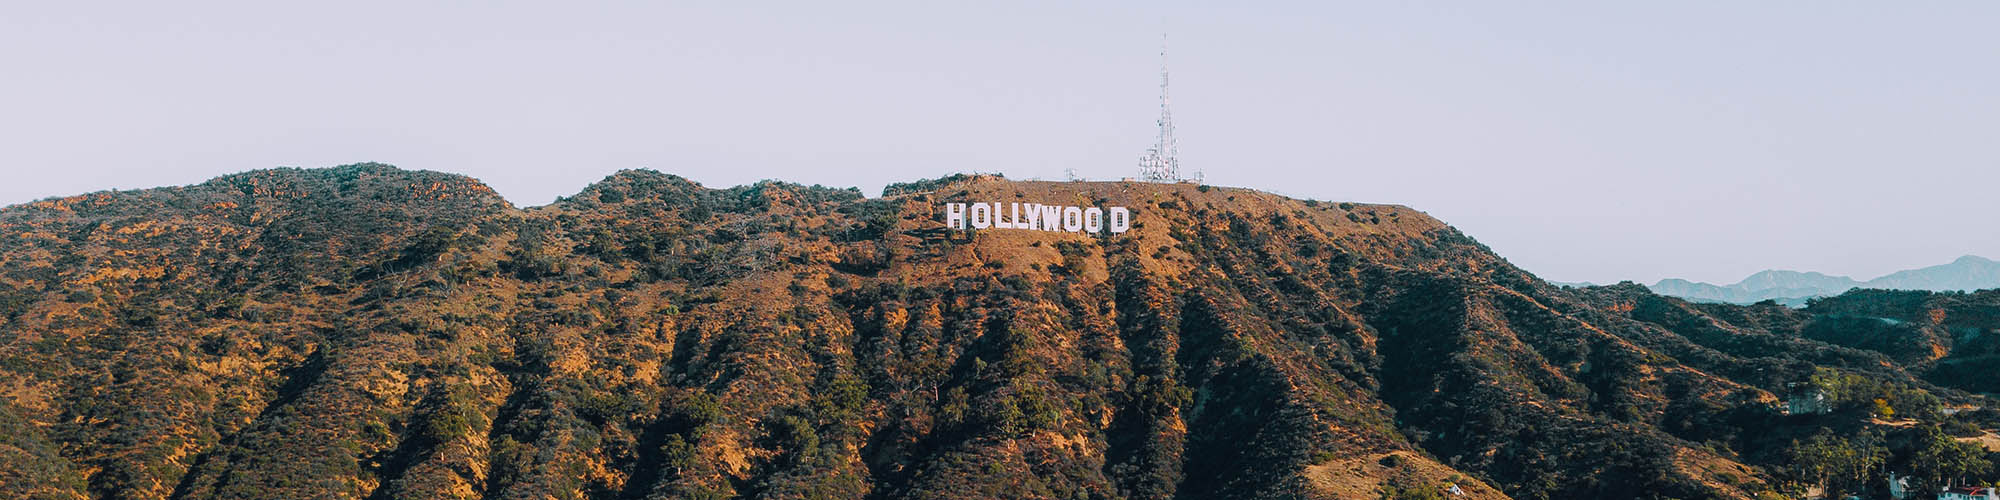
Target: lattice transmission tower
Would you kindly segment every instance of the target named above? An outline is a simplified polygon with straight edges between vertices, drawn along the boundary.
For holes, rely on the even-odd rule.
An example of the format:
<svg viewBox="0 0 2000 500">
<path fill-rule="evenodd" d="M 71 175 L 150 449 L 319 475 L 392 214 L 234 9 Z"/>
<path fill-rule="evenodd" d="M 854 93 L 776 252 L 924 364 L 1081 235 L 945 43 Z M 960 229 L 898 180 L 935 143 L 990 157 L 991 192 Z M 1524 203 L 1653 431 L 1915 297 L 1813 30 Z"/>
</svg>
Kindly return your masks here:
<svg viewBox="0 0 2000 500">
<path fill-rule="evenodd" d="M 1180 182 L 1190 180 L 1199 180 L 1200 174 L 1196 174 L 1194 179 L 1183 177 L 1178 156 L 1178 147 L 1172 118 L 1169 85 L 1170 81 L 1167 60 L 1167 39 L 1163 34 L 1161 51 L 1162 67 L 1161 71 L 1160 116 L 1157 122 L 1159 128 L 1156 144 L 1142 155 L 1139 162 L 1140 172 L 1139 179 L 1148 182 Z"/>
</svg>

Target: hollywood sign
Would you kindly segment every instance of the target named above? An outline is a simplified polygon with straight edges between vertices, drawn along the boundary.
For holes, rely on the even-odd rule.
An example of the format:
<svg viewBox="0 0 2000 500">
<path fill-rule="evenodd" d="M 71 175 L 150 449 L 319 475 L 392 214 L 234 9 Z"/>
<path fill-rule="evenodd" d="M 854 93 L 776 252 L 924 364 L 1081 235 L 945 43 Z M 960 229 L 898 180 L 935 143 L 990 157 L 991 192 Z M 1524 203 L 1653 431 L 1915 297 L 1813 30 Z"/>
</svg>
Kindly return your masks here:
<svg viewBox="0 0 2000 500">
<path fill-rule="evenodd" d="M 1013 202 L 1009 203 L 946 203 L 944 213 L 946 227 L 958 230 L 981 229 L 1018 229 L 1047 231 L 1100 233 L 1108 229 L 1112 235 L 1130 230 L 1131 212 L 1124 207 L 1111 207 L 1107 210 L 1096 207 L 1063 206 Z"/>
</svg>

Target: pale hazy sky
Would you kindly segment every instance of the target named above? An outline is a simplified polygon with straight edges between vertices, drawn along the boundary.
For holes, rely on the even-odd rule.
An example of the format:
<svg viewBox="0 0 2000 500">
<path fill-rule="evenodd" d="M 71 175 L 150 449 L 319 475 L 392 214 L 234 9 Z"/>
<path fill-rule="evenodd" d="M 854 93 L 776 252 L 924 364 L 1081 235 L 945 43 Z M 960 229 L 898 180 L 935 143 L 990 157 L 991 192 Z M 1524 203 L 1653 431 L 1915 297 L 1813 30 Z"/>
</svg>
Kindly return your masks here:
<svg viewBox="0 0 2000 500">
<path fill-rule="evenodd" d="M 1765 267 L 1816 270 L 1862 278 L 1975 253 L 2000 259 L 2000 117 L 2000 2 L 1835 2 L 1401 2 L 990 2 L 901 2 L 342 2 L 338 3 L 12 2 L 0 13 L 0 205 L 99 190 L 188 184 L 247 169 L 376 161 L 480 177 L 518 205 L 542 205 L 622 168 L 650 167 L 721 188 L 767 178 L 861 188 L 873 196 L 884 184 L 970 170 L 1059 179 L 1067 167 L 1093 178 L 1127 177 L 1155 131 L 1159 34 L 1169 31 L 1182 158 L 1215 184 L 1256 188 L 1300 197 L 1406 204 L 1443 219 L 1549 280 L 1649 281 L 1672 276 L 1728 283 Z"/>
</svg>

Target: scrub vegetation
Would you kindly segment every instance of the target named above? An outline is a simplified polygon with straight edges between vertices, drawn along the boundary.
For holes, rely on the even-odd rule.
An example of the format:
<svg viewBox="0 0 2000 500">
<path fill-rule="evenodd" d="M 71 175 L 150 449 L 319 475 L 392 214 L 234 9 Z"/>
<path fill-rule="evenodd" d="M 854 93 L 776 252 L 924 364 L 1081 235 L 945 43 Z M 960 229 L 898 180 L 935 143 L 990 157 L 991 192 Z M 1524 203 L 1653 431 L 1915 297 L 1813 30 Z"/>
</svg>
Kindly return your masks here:
<svg viewBox="0 0 2000 500">
<path fill-rule="evenodd" d="M 0 209 L 0 498 L 1064 498 L 1753 498 L 1821 489 L 1873 493 L 1888 470 L 1925 484 L 1995 480 L 1992 457 L 1976 443 L 2000 418 L 1987 406 L 2000 295 L 1857 291 L 1797 309 L 1684 303 L 1631 285 L 1562 290 L 1538 280 L 1442 222 L 1402 206 L 1300 201 L 1242 189 L 1176 184 L 1017 181 L 969 175 L 903 184 L 874 199 L 853 190 L 770 182 L 717 190 L 654 171 L 623 171 L 549 206 L 517 209 L 471 178 L 367 164 L 328 169 L 251 171 L 192 186 L 58 198 Z M 1119 235 L 942 228 L 943 202 L 1006 201 L 1131 207 L 1134 228 Z"/>
</svg>

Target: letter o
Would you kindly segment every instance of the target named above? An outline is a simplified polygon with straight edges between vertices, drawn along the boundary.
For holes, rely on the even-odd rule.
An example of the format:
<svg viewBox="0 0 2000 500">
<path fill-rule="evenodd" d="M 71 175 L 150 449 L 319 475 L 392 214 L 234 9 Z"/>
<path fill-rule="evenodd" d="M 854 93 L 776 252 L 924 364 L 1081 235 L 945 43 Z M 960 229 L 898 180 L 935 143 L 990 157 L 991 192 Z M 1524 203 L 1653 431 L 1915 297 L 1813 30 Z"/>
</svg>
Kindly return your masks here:
<svg viewBox="0 0 2000 500">
<path fill-rule="evenodd" d="M 970 205 L 970 215 L 968 218 L 972 227 L 982 229 L 991 227 L 992 219 L 991 207 L 985 203 L 974 203 Z"/>
<path fill-rule="evenodd" d="M 1078 207 L 1070 206 L 1063 208 L 1063 230 L 1070 232 L 1078 232 L 1082 230 L 1083 226 L 1083 219 L 1082 210 Z"/>
<path fill-rule="evenodd" d="M 1083 222 L 1084 230 L 1093 234 L 1099 233 L 1103 227 L 1103 210 L 1094 206 L 1083 210 Z"/>
</svg>

